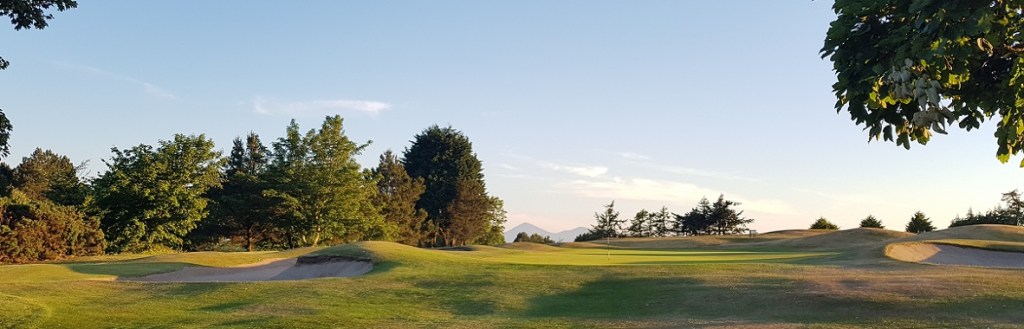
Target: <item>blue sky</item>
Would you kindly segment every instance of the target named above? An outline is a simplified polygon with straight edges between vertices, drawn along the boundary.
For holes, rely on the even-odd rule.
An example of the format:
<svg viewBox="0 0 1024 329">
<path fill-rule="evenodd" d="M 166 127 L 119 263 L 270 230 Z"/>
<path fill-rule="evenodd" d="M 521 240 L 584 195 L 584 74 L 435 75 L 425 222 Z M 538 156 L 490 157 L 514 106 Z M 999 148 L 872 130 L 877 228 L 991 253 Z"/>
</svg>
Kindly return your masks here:
<svg viewBox="0 0 1024 329">
<path fill-rule="evenodd" d="M 316 127 L 327 114 L 343 115 L 348 135 L 356 141 L 374 140 L 359 162 L 372 167 L 385 149 L 403 150 L 415 134 L 432 124 L 451 125 L 467 134 L 484 166 L 489 192 L 504 199 L 510 227 L 525 221 L 554 231 L 592 224 L 593 213 L 613 199 L 625 218 L 642 208 L 685 212 L 703 196 L 736 199 L 759 231 L 807 227 L 821 215 L 848 229 L 871 213 L 890 228 L 901 229 L 917 209 L 925 212 L 940 228 L 971 206 L 980 211 L 996 205 L 1002 192 L 1023 187 L 1024 169 L 996 161 L 992 123 L 975 132 L 954 131 L 908 151 L 889 143 L 866 143 L 866 134 L 833 108 L 831 63 L 817 55 L 829 22 L 834 18 L 828 1 L 743 2 L 651 1 L 132 1 L 82 1 L 79 8 L 58 14 L 45 31 L 0 29 L 1 55 L 13 64 L 0 74 L 0 105 L 15 125 L 9 162 L 16 163 L 38 146 L 89 163 L 93 175 L 103 170 L 110 148 L 155 143 L 176 133 L 206 134 L 226 149 L 233 137 L 255 131 L 267 142 L 282 135 L 289 120 L 295 117 L 304 129 Z"/>
</svg>

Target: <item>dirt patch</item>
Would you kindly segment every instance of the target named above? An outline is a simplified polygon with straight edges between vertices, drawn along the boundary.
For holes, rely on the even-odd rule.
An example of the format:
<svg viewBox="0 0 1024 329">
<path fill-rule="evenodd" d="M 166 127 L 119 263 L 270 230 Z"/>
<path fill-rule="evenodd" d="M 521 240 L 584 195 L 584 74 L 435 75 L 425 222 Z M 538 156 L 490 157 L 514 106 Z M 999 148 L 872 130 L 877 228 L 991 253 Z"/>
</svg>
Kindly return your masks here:
<svg viewBox="0 0 1024 329">
<path fill-rule="evenodd" d="M 1024 268 L 1024 253 L 1016 252 L 986 250 L 977 248 L 970 248 L 944 244 L 922 243 L 898 243 L 890 245 L 886 248 L 886 255 L 897 260 L 939 265 L 958 265 L 1005 268 Z"/>
<path fill-rule="evenodd" d="M 299 258 L 272 259 L 249 265 L 234 267 L 189 267 L 173 272 L 150 275 L 145 277 L 121 279 L 121 281 L 166 282 L 242 282 L 265 281 L 298 280 L 332 277 L 347 277 L 361 275 L 371 271 L 374 263 L 367 259 L 339 256 L 308 256 Z"/>
</svg>

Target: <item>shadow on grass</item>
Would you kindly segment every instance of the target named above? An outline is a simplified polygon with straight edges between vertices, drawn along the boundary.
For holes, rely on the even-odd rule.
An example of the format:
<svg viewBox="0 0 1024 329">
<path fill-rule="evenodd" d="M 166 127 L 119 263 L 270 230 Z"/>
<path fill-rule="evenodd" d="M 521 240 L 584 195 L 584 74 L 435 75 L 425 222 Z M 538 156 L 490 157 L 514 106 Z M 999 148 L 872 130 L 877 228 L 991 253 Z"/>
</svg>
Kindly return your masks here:
<svg viewBox="0 0 1024 329">
<path fill-rule="evenodd" d="M 415 283 L 415 287 L 426 289 L 434 293 L 435 300 L 441 302 L 442 306 L 448 309 L 453 313 L 458 315 L 479 316 L 494 314 L 497 310 L 494 299 L 486 293 L 492 287 L 496 285 L 493 276 L 480 274 L 448 279 L 438 279 L 422 280 Z"/>
<path fill-rule="evenodd" d="M 86 274 L 101 275 L 109 275 L 116 276 L 120 278 L 133 277 L 140 277 L 160 273 L 171 272 L 176 271 L 188 266 L 195 266 L 194 264 L 175 262 L 166 263 L 156 262 L 112 262 L 108 263 L 69 263 L 61 265 L 75 272 Z"/>
<path fill-rule="evenodd" d="M 868 326 L 886 323 L 899 326 L 926 327 L 942 324 L 946 326 L 969 326 L 1014 325 L 1024 322 L 1024 297 L 990 296 L 902 300 L 896 299 L 884 300 L 868 296 L 817 291 L 794 279 L 762 278 L 743 279 L 715 285 L 692 279 L 635 278 L 629 279 L 608 277 L 582 285 L 578 290 L 532 298 L 524 315 L 530 317 L 589 320 L 638 319 L 684 319 L 700 321 L 726 321 L 758 324 L 789 323 L 859 326 Z M 847 289 L 854 290 L 858 289 L 857 283 L 847 282 Z"/>
</svg>

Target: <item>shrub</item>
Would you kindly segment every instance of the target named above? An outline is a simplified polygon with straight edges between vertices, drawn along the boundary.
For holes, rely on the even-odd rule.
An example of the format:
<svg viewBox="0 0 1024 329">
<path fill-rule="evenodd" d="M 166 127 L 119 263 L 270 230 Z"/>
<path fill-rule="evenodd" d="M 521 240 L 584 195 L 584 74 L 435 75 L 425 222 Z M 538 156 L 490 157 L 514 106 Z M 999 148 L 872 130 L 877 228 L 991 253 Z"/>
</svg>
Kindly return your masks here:
<svg viewBox="0 0 1024 329">
<path fill-rule="evenodd" d="M 821 217 L 815 221 L 810 227 L 810 229 L 838 230 L 840 227 L 832 223 L 825 218 Z"/>
<path fill-rule="evenodd" d="M 33 200 L 15 189 L 9 197 L 0 198 L 0 250 L 0 263 L 18 263 L 59 259 L 71 256 L 80 256 L 101 254 L 105 247 L 105 240 L 97 219 L 89 217 L 75 207 L 58 205 L 46 200 Z"/>
</svg>

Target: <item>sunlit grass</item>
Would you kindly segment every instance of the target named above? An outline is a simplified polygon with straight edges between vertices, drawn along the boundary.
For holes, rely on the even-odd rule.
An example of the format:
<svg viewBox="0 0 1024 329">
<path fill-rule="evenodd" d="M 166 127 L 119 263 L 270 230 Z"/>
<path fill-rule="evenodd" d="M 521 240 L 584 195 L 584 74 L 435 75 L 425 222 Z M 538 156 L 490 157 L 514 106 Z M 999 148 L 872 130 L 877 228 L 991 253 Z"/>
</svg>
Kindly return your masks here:
<svg viewBox="0 0 1024 329">
<path fill-rule="evenodd" d="M 475 247 L 468 251 L 427 250 L 385 242 L 365 242 L 326 248 L 254 253 L 197 253 L 164 255 L 95 257 L 86 262 L 0 266 L 0 327 L 347 327 L 407 328 L 412 327 L 476 328 L 499 327 L 534 328 L 567 327 L 698 327 L 702 326 L 859 328 L 864 327 L 1012 327 L 1024 322 L 1024 278 L 1022 271 L 918 265 L 885 260 L 879 253 L 856 250 L 810 251 L 772 248 L 696 249 L 562 248 L 522 245 L 512 248 Z M 364 276 L 295 281 L 234 283 L 145 283 L 112 281 L 115 277 L 164 272 L 187 266 L 231 266 L 311 253 L 374 258 L 375 270 Z"/>
</svg>

